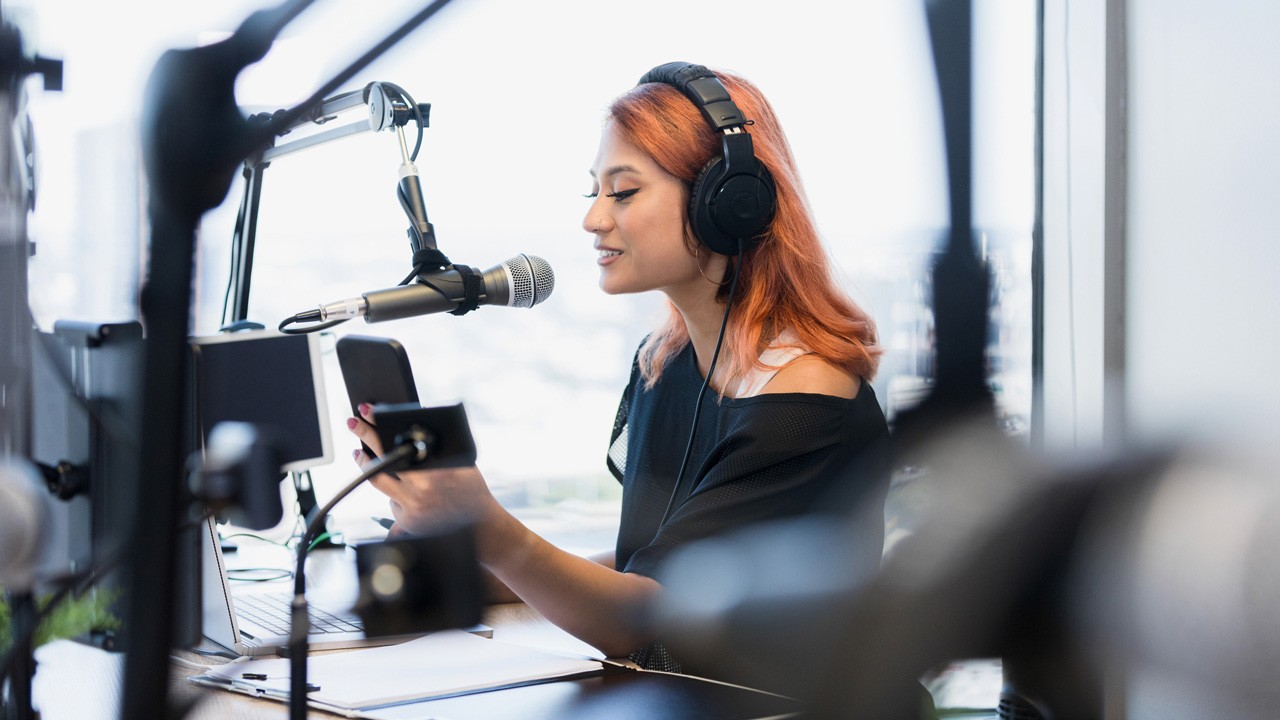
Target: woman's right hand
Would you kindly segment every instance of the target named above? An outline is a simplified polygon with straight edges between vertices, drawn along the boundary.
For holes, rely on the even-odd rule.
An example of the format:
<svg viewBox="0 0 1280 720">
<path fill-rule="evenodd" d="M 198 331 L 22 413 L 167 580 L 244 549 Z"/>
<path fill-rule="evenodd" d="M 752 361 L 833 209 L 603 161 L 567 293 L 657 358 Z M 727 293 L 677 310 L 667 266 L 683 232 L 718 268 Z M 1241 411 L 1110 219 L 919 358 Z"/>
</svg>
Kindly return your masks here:
<svg viewBox="0 0 1280 720">
<path fill-rule="evenodd" d="M 423 533 L 445 520 L 462 517 L 474 520 L 479 524 L 478 532 L 483 538 L 487 523 L 503 513 L 478 469 L 473 465 L 460 468 L 443 468 L 424 470 L 398 471 L 394 476 L 384 473 L 370 479 L 371 484 L 390 498 L 394 530 L 409 534 Z M 382 450 L 376 429 L 372 424 L 372 407 L 362 404 L 359 408 L 362 417 L 348 420 L 348 428 L 376 454 L 381 455 Z M 358 450 L 354 458 L 362 468 L 374 460 Z"/>
</svg>

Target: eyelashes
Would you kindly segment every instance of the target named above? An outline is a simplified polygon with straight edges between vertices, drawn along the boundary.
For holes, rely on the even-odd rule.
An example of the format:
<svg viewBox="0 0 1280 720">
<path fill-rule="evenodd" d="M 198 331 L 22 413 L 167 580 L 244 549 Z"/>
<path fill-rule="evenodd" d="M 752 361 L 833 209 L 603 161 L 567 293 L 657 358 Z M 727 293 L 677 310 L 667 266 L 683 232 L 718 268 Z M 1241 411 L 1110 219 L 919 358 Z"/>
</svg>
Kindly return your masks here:
<svg viewBox="0 0 1280 720">
<path fill-rule="evenodd" d="M 605 196 L 620 202 L 630 198 L 638 192 L 638 188 L 608 193 L 605 194 Z M 598 197 L 599 193 L 597 192 L 586 194 L 583 196 L 588 199 L 594 199 Z"/>
</svg>

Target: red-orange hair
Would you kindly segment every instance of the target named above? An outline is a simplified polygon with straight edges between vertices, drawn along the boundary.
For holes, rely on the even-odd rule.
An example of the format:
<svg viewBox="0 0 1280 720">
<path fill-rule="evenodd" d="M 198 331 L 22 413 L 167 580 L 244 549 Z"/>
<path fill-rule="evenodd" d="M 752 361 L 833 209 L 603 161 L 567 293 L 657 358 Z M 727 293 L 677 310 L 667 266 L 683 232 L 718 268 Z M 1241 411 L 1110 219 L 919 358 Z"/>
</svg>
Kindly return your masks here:
<svg viewBox="0 0 1280 720">
<path fill-rule="evenodd" d="M 757 365 L 760 354 L 777 333 L 789 328 L 808 349 L 836 367 L 868 380 L 874 377 L 881 353 L 873 320 L 837 286 L 809 208 L 788 142 L 769 103 L 754 85 L 732 73 L 715 72 L 749 121 L 755 154 L 772 175 L 777 187 L 777 212 L 757 245 L 741 257 L 738 282 L 720 360 L 730 387 Z M 621 137 L 649 155 L 661 168 L 691 186 L 703 166 L 721 152 L 719 138 L 692 102 L 676 88 L 664 83 L 642 83 L 613 101 L 607 115 Z M 682 315 L 671 305 L 667 321 L 650 335 L 640 351 L 640 368 L 648 386 L 655 384 L 667 362 L 686 346 L 689 336 Z M 721 287 L 719 300 L 726 300 L 728 283 Z"/>
</svg>

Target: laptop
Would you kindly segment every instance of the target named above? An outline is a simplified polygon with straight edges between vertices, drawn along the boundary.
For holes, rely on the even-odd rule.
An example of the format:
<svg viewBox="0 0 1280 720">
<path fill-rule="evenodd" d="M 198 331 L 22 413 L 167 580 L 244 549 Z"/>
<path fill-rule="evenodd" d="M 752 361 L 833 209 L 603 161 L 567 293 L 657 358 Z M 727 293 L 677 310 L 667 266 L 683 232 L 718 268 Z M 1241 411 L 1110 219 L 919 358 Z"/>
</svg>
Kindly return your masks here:
<svg viewBox="0 0 1280 720">
<path fill-rule="evenodd" d="M 230 583 L 215 522 L 211 518 L 205 521 L 202 536 L 202 616 L 204 636 L 235 655 L 248 656 L 282 654 L 288 642 L 292 588 L 278 592 L 234 592 Z M 326 607 L 323 598 L 314 598 L 308 593 L 308 602 L 311 624 L 308 642 L 310 650 L 330 650 L 394 644 L 417 637 L 419 633 L 370 638 L 365 636 L 361 620 L 349 606 L 339 602 Z M 474 634 L 491 638 L 493 629 L 482 625 L 469 629 Z"/>
</svg>

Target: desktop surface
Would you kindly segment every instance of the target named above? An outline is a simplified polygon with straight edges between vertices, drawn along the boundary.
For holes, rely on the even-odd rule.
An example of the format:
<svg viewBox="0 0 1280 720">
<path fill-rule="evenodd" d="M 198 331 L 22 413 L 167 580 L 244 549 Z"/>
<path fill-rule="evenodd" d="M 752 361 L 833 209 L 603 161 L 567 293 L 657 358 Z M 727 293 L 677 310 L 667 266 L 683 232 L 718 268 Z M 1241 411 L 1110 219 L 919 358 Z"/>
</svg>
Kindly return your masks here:
<svg viewBox="0 0 1280 720">
<path fill-rule="evenodd" d="M 740 720 L 797 716 L 801 708 L 797 701 L 768 693 L 682 675 L 624 669 L 598 676 L 565 680 L 438 699 L 379 711 L 379 719 L 402 720 L 436 717 L 454 720 L 570 720 L 594 718 L 661 718 L 697 720 Z M 233 717 L 250 720 L 282 717 L 285 704 L 193 685 L 185 678 L 200 673 L 198 669 L 175 665 L 170 683 L 175 701 L 195 703 L 187 718 L 194 720 Z M 567 652 L 583 646 L 522 602 L 490 606 L 483 622 L 493 627 L 495 639 Z M 224 661 L 187 652 L 179 655 L 188 662 L 208 664 Z M 318 718 L 336 717 L 324 711 L 312 710 L 309 715 Z"/>
<path fill-rule="evenodd" d="M 657 718 L 712 720 L 796 717 L 803 715 L 800 702 L 769 693 L 689 676 L 633 670 L 623 671 L 438 699 L 378 711 L 379 720 L 407 720 L 429 717 L 484 720 L 520 719 Z M 202 667 L 224 663 L 228 658 L 203 655 L 192 651 L 176 651 L 170 674 L 171 701 L 193 708 L 184 717 L 196 720 L 231 717 L 251 719 L 284 717 L 286 708 L 283 703 L 195 685 L 186 678 L 203 673 Z M 120 673 L 120 667 L 109 668 L 99 655 L 79 653 L 72 659 L 41 664 L 48 690 L 66 697 L 78 694 L 83 702 L 75 713 L 47 713 L 43 720 L 110 718 L 119 701 L 118 686 L 111 681 L 86 684 L 86 675 L 101 676 Z M 522 603 L 491 605 L 483 618 L 497 640 L 556 652 L 601 657 L 600 652 L 553 625 L 535 610 Z M 317 551 L 308 579 L 330 589 L 355 582 L 349 550 Z M 272 566 L 272 555 L 289 555 L 280 548 L 248 541 L 230 564 L 246 569 Z M 995 719 L 995 712 L 951 713 L 944 716 L 969 720 Z M 89 684 L 117 691 L 92 697 Z M 338 717 L 328 712 L 312 709 L 310 717 Z M 245 583 L 265 589 L 275 583 Z"/>
</svg>

